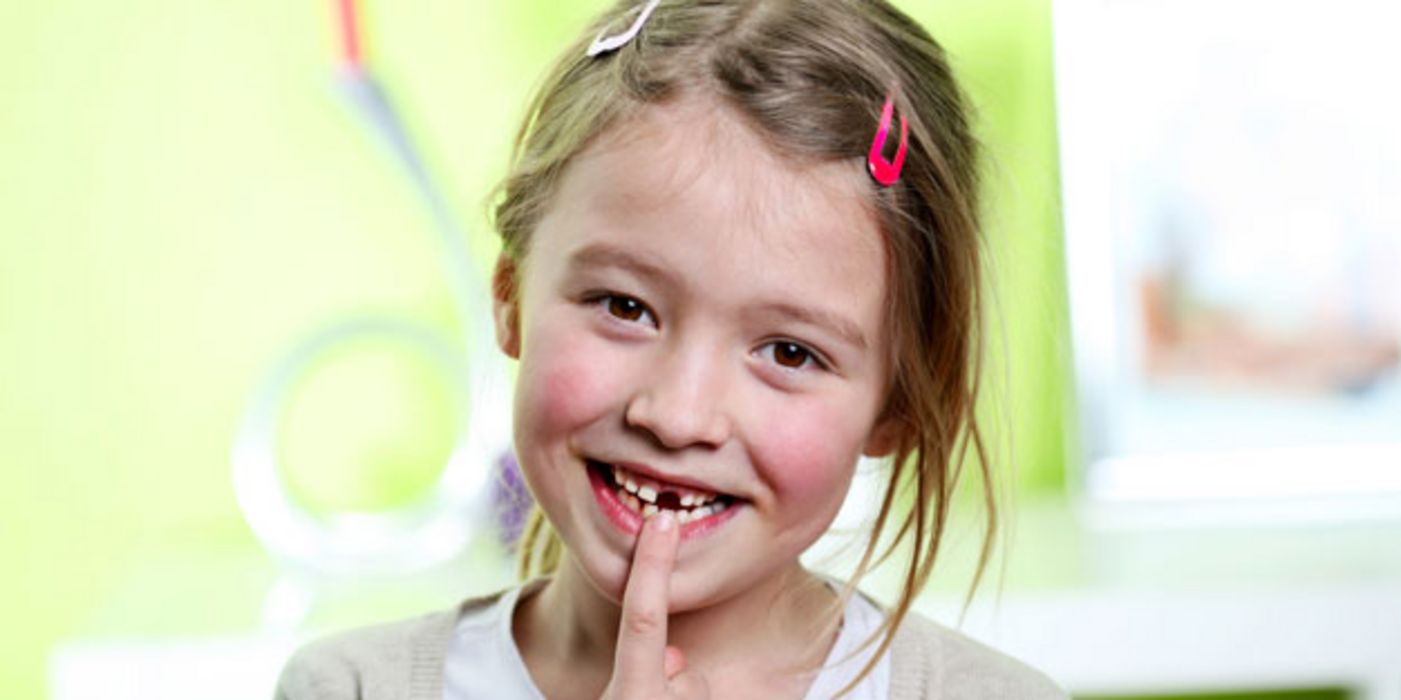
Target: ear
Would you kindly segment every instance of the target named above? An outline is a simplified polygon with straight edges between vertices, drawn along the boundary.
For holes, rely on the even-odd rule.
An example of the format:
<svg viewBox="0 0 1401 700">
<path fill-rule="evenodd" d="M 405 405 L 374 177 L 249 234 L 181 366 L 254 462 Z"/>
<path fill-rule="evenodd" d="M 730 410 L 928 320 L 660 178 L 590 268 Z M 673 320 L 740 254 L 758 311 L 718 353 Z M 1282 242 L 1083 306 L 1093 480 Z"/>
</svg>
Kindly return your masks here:
<svg viewBox="0 0 1401 700">
<path fill-rule="evenodd" d="M 493 316 L 497 343 L 502 352 L 514 359 L 520 359 L 519 268 L 516 262 L 510 255 L 503 251 L 497 258 L 492 278 Z"/>
<path fill-rule="evenodd" d="M 888 456 L 900 448 L 905 436 L 904 426 L 898 415 L 887 413 L 880 418 L 871 431 L 863 448 L 863 455 L 867 457 L 876 458 Z"/>
</svg>

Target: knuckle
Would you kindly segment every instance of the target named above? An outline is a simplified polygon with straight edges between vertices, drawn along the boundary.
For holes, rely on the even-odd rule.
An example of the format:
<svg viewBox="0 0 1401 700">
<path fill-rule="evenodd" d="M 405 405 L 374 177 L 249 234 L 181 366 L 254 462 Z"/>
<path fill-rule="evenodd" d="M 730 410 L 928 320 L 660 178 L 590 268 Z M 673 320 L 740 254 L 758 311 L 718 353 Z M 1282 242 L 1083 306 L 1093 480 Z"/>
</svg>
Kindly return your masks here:
<svg viewBox="0 0 1401 700">
<path fill-rule="evenodd" d="M 635 610 L 624 618 L 625 629 L 628 634 L 636 636 L 650 636 L 659 632 L 664 622 L 660 614 L 652 610 Z"/>
</svg>

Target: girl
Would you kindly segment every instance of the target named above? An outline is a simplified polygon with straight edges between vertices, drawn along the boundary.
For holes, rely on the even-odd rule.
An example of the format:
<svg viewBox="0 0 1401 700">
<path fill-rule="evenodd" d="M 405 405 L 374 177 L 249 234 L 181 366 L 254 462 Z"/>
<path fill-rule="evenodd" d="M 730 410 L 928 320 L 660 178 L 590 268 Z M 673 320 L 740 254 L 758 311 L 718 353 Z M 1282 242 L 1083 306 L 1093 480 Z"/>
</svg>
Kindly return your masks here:
<svg viewBox="0 0 1401 700">
<path fill-rule="evenodd" d="M 625 0 L 569 47 L 533 102 L 495 213 L 503 244 L 493 284 L 498 344 L 519 366 L 513 437 L 522 471 L 539 507 L 523 537 L 521 586 L 419 619 L 342 635 L 304 649 L 285 668 L 278 697 L 475 700 L 479 698 L 1065 698 L 1044 675 L 909 611 L 933 566 L 960 466 L 971 449 L 986 478 L 987 465 L 974 419 L 980 310 L 976 145 L 943 52 L 917 24 L 882 0 L 652 0 L 639 7 Z M 861 455 L 889 458 L 889 486 L 852 581 L 834 582 L 805 571 L 798 558 L 833 522 Z M 913 552 L 896 605 L 884 610 L 855 589 L 862 575 L 907 539 Z M 894 527 L 894 540 L 877 556 L 881 535 Z"/>
</svg>

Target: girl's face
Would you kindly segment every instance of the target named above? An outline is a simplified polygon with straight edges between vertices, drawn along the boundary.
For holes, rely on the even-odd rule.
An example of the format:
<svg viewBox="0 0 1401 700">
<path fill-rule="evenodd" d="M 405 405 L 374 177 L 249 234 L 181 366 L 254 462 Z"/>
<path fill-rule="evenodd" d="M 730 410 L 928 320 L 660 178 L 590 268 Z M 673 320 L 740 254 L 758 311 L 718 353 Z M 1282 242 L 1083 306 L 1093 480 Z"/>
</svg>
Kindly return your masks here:
<svg viewBox="0 0 1401 700">
<path fill-rule="evenodd" d="M 728 110 L 692 101 L 647 109 L 623 127 L 612 131 L 571 162 L 519 268 L 504 259 L 498 267 L 498 290 L 514 286 L 518 295 L 497 294 L 498 342 L 520 362 L 514 424 L 516 452 L 531 490 L 580 568 L 603 595 L 620 602 L 640 519 L 617 493 L 612 466 L 622 466 L 640 485 L 651 479 L 674 494 L 657 499 L 675 508 L 685 486 L 722 495 L 729 508 L 685 526 L 670 587 L 673 612 L 711 605 L 778 576 L 826 530 L 844 499 L 859 455 L 887 453 L 893 444 L 892 427 L 877 424 L 888 378 L 884 310 L 887 260 L 875 216 L 862 201 L 865 173 L 851 164 L 800 165 L 781 161 Z"/>
</svg>

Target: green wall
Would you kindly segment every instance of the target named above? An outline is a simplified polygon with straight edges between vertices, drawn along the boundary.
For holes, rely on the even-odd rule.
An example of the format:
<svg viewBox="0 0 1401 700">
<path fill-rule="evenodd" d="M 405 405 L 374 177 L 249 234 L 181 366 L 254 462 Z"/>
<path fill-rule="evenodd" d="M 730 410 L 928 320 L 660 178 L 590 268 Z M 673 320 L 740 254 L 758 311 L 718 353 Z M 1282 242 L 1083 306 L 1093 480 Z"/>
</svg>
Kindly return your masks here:
<svg viewBox="0 0 1401 700">
<path fill-rule="evenodd" d="M 327 322 L 365 311 L 395 314 L 453 332 L 456 328 L 424 211 L 392 165 L 333 91 L 329 2 L 130 0 L 120 3 L 49 0 L 0 4 L 0 543 L 4 548 L 0 593 L 6 624 L 0 634 L 0 696 L 42 698 L 46 657 L 55 642 L 88 636 L 217 633 L 247 629 L 272 572 L 238 515 L 227 474 L 230 438 L 251 386 L 298 339 Z M 994 337 L 994 361 L 1007 363 L 994 388 L 1008 409 L 1024 486 L 1051 489 L 1061 484 L 1066 373 L 1047 0 L 901 2 L 946 43 L 975 98 L 995 161 L 989 231 L 1001 276 L 998 295 L 1007 335 Z M 481 224 L 482 198 L 504 165 L 508 136 L 545 61 L 600 3 L 547 1 L 390 3 L 366 0 L 371 54 L 430 154 L 432 167 L 476 231 L 472 247 L 486 260 L 494 245 Z M 405 357 L 373 348 L 328 362 L 299 386 L 280 447 L 298 466 L 288 479 L 313 502 L 371 507 L 405 499 L 430 478 L 451 437 L 449 410 L 432 372 Z M 162 606 L 126 608 L 124 591 L 166 589 Z"/>
</svg>

